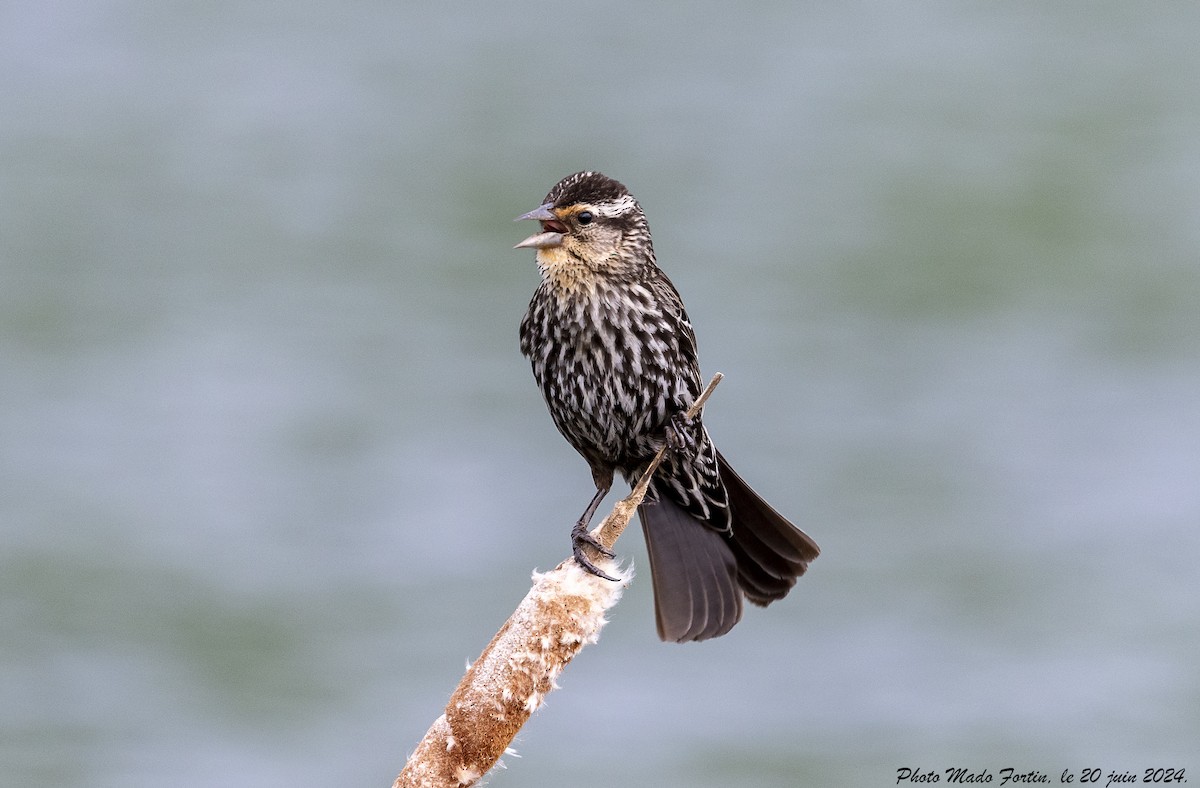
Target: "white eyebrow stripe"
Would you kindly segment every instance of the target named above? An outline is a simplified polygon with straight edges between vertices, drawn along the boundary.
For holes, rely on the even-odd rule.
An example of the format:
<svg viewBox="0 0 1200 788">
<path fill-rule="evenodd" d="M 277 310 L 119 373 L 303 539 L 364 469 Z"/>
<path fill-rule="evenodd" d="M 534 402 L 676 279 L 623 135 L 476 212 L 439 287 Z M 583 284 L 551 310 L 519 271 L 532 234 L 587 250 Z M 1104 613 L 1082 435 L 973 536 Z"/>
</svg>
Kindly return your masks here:
<svg viewBox="0 0 1200 788">
<path fill-rule="evenodd" d="M 634 198 L 630 195 L 626 194 L 617 200 L 609 202 L 601 203 L 595 206 L 595 210 L 600 216 L 608 218 L 615 218 L 626 215 L 634 210 L 637 204 Z"/>
</svg>

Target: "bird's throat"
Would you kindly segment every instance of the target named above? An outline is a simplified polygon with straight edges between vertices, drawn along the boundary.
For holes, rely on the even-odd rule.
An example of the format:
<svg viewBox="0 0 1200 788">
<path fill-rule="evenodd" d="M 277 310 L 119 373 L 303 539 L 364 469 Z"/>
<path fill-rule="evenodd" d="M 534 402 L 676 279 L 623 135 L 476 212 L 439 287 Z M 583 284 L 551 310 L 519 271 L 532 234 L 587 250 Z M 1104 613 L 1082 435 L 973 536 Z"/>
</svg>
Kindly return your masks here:
<svg viewBox="0 0 1200 788">
<path fill-rule="evenodd" d="M 565 296 L 577 295 L 594 290 L 597 274 L 585 262 L 569 252 L 562 246 L 542 248 L 537 251 L 536 258 L 543 280 L 547 282 L 555 292 Z"/>
</svg>

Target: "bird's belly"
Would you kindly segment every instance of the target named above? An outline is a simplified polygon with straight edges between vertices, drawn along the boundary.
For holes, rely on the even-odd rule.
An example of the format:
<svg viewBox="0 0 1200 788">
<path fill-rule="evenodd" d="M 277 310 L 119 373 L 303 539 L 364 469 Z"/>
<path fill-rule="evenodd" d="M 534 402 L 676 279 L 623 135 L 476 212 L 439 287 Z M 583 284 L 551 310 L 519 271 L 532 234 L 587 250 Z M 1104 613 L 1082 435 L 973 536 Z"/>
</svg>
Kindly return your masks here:
<svg viewBox="0 0 1200 788">
<path fill-rule="evenodd" d="M 587 343 L 563 351 L 549 363 L 534 364 L 534 373 L 558 429 L 577 450 L 587 458 L 618 467 L 629 467 L 652 455 L 661 439 L 667 416 L 667 404 L 670 394 L 661 369 L 635 368 L 630 359 Z"/>
</svg>

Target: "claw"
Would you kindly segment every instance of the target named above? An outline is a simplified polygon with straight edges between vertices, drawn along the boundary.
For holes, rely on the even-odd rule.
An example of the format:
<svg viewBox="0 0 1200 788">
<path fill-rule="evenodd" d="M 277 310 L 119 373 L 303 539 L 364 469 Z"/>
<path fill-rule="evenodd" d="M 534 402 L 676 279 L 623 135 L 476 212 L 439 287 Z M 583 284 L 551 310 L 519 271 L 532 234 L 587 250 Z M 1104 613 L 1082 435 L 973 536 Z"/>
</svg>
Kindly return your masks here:
<svg viewBox="0 0 1200 788">
<path fill-rule="evenodd" d="M 618 578 L 611 576 L 599 568 L 588 558 L 584 549 L 585 545 L 593 549 L 599 554 L 610 558 L 615 557 L 615 553 L 610 549 L 605 547 L 587 531 L 583 523 L 577 523 L 571 533 L 574 560 L 586 571 L 603 579 L 615 582 L 620 582 Z"/>
<path fill-rule="evenodd" d="M 615 557 L 615 553 L 610 549 L 606 547 L 587 531 L 578 526 L 572 532 L 572 537 L 573 543 L 577 546 L 582 543 L 588 545 L 604 556 L 610 558 Z"/>
</svg>

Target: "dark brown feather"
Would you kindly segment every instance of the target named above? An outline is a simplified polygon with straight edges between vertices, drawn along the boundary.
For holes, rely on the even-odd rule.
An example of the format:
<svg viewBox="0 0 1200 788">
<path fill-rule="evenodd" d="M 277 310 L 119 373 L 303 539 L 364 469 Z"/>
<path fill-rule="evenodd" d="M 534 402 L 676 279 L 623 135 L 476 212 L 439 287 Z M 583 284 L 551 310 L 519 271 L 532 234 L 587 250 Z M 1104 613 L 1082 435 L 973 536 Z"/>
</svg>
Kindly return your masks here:
<svg viewBox="0 0 1200 788">
<path fill-rule="evenodd" d="M 783 517 L 751 488 L 718 452 L 720 475 L 728 493 L 733 521 L 731 544 L 737 560 L 740 584 L 751 602 L 764 606 L 785 596 L 820 552 L 815 542 Z"/>
<path fill-rule="evenodd" d="M 742 612 L 741 594 L 737 586 L 738 568 L 733 552 L 721 533 L 704 527 L 688 512 L 669 500 L 663 499 L 639 506 L 639 518 L 642 524 L 650 560 L 658 634 L 662 640 L 673 642 L 699 641 L 725 634 L 740 620 Z"/>
</svg>

